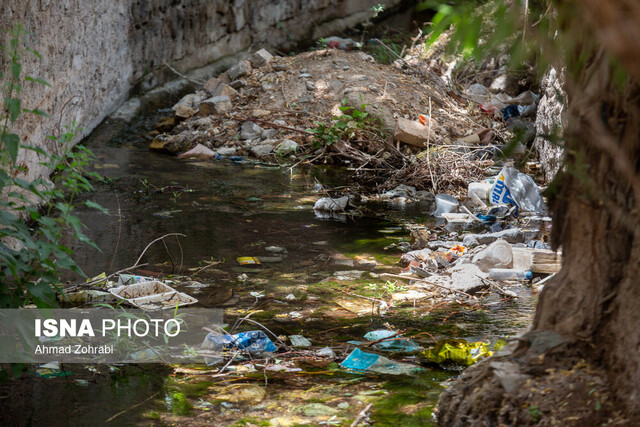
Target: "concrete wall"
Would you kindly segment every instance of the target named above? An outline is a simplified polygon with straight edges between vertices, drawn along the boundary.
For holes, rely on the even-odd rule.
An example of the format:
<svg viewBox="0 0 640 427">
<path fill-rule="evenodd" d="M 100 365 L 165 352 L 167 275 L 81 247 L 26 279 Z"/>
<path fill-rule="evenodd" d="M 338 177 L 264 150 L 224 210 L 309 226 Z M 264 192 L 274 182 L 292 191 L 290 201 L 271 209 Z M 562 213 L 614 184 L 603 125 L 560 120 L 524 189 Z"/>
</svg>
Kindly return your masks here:
<svg viewBox="0 0 640 427">
<path fill-rule="evenodd" d="M 0 30 L 20 21 L 32 34 L 26 42 L 41 53 L 44 59 L 41 63 L 33 58 L 25 58 L 23 69 L 28 74 L 51 82 L 52 88 L 27 84 L 22 96 L 25 107 L 42 109 L 52 115 L 51 119 L 22 116 L 13 130 L 23 137 L 23 142 L 46 146 L 46 136 L 58 133 L 59 124 L 66 125 L 75 120 L 85 129 L 79 137 L 84 136 L 134 93 L 144 92 L 176 77 L 163 63 L 167 62 L 182 73 L 244 50 L 267 46 L 285 48 L 302 39 L 315 39 L 336 33 L 367 19 L 372 5 L 382 3 L 390 7 L 400 4 L 401 0 L 3 0 L 0 10 Z M 22 151 L 19 161 L 28 165 L 30 178 L 46 173 L 32 152 Z"/>
</svg>

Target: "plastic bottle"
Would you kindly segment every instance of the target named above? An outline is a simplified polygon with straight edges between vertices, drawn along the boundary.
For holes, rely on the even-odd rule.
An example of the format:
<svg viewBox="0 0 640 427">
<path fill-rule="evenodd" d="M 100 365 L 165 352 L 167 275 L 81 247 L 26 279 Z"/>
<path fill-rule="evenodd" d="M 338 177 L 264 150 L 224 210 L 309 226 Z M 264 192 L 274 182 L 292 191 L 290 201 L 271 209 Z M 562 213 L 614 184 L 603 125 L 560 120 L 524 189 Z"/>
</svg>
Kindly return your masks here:
<svg viewBox="0 0 640 427">
<path fill-rule="evenodd" d="M 512 267 L 513 257 L 511 245 L 502 239 L 498 239 L 482 251 L 478 253 L 473 257 L 472 262 L 480 268 L 483 272 L 487 272 L 493 268 L 507 268 Z"/>
<path fill-rule="evenodd" d="M 495 280 L 518 280 L 523 281 L 530 280 L 533 276 L 531 271 L 518 270 L 510 269 L 497 268 L 493 268 L 489 270 L 489 278 Z"/>
</svg>

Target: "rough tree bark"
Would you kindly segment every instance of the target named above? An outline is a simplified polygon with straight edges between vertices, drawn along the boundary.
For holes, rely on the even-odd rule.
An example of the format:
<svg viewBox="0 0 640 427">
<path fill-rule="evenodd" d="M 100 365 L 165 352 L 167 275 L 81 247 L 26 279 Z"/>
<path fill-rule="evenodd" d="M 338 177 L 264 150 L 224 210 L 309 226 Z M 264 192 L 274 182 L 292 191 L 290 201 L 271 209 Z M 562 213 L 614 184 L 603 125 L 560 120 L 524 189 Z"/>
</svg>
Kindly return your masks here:
<svg viewBox="0 0 640 427">
<path fill-rule="evenodd" d="M 567 152 L 565 168 L 555 180 L 556 192 L 551 201 L 554 217 L 553 243 L 563 247 L 563 268 L 541 293 L 532 330 L 518 342 L 511 354 L 495 357 L 465 371 L 457 384 L 442 395 L 438 408 L 438 420 L 443 425 L 552 424 L 559 421 L 568 424 L 601 424 L 608 420 L 623 424 L 640 425 L 640 48 L 640 2 L 633 0 L 614 1 L 556 1 L 561 22 L 576 44 L 570 48 L 576 54 L 568 60 L 582 65 L 569 72 L 566 89 L 570 101 L 565 139 Z M 612 57 L 616 59 L 627 74 L 621 78 Z M 582 408 L 562 409 L 564 402 L 573 405 L 583 404 Z M 580 395 L 580 386 L 589 391 Z"/>
</svg>

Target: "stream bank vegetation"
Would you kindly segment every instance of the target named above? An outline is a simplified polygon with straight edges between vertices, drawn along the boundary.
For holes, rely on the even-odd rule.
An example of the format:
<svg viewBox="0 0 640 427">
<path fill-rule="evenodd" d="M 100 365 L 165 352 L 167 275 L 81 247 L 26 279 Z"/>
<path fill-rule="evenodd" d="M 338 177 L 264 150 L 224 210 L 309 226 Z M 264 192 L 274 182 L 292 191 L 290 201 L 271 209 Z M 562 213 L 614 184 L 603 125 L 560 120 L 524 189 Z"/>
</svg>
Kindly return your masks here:
<svg viewBox="0 0 640 427">
<path fill-rule="evenodd" d="M 36 108 L 32 109 L 25 107 L 22 103 L 21 93 L 25 84 L 50 86 L 45 80 L 25 74 L 22 69 L 22 62 L 25 55 L 33 55 L 42 61 L 39 53 L 25 44 L 26 30 L 19 24 L 10 29 L 9 45 L 2 50 L 5 56 L 0 63 L 7 65 L 0 75 L 3 103 L 0 134 L 1 149 L 0 154 L 0 195 L 0 308 L 18 308 L 32 303 L 40 307 L 57 307 L 56 292 L 61 293 L 60 274 L 62 270 L 70 270 L 83 275 L 74 260 L 72 251 L 60 242 L 65 234 L 69 234 L 79 241 L 95 246 L 84 233 L 83 226 L 73 211 L 78 195 L 92 191 L 92 181 L 101 179 L 97 173 L 85 170 L 92 158 L 92 152 L 80 145 L 73 147 L 73 139 L 78 129 L 76 123 L 65 129 L 58 129 L 59 134 L 50 136 L 46 148 L 21 140 L 21 136 L 12 132 L 12 126 L 25 114 L 37 115 L 45 119 L 52 119 L 48 114 Z M 27 150 L 36 154 L 39 164 L 51 171 L 50 177 L 41 179 L 25 179 L 29 174 L 29 165 L 21 160 L 20 153 Z M 86 199 L 84 205 L 106 212 L 96 203 Z"/>
</svg>

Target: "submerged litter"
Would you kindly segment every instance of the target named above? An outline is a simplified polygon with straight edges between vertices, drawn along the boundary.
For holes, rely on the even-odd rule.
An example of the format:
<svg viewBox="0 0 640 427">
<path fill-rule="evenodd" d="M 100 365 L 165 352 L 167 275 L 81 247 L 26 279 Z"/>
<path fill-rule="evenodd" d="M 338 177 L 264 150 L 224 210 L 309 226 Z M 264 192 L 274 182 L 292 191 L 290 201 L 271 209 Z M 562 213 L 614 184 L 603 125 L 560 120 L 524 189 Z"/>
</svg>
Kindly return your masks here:
<svg viewBox="0 0 640 427">
<path fill-rule="evenodd" d="M 160 281 L 154 280 L 131 285 L 121 286 L 109 289 L 109 292 L 117 298 L 135 307 L 145 310 L 153 310 L 165 308 L 173 308 L 197 303 L 198 299 L 179 291 Z"/>
<path fill-rule="evenodd" d="M 421 367 L 410 364 L 393 361 L 383 356 L 372 353 L 368 353 L 356 348 L 351 353 L 340 365 L 347 369 L 362 372 L 373 372 L 382 374 L 401 375 L 410 375 L 423 370 Z"/>
<path fill-rule="evenodd" d="M 374 344 L 375 347 L 382 350 L 399 351 L 410 352 L 420 350 L 420 348 L 412 339 L 404 338 L 396 332 L 388 330 L 377 330 L 375 331 L 371 331 L 364 335 L 364 338 L 371 342 L 372 341 L 385 340 L 378 343 Z M 392 337 L 396 339 L 387 339 Z"/>
<path fill-rule="evenodd" d="M 480 358 L 490 356 L 493 354 L 486 343 L 482 342 L 476 342 L 470 343 L 463 339 L 447 339 L 437 343 L 435 347 L 426 351 L 425 355 L 428 360 L 433 363 L 440 364 L 447 362 L 452 362 L 460 365 L 469 366 L 477 362 Z"/>
<path fill-rule="evenodd" d="M 232 335 L 213 332 L 208 333 L 201 347 L 203 349 L 217 351 L 221 351 L 231 349 L 236 349 L 245 350 L 252 354 L 260 354 L 266 352 L 271 353 L 277 350 L 275 345 L 264 332 L 260 330 L 244 332 Z"/>
<path fill-rule="evenodd" d="M 311 346 L 311 342 L 308 339 L 301 335 L 290 335 L 289 338 L 291 342 L 291 345 L 295 347 L 307 347 Z"/>
</svg>

